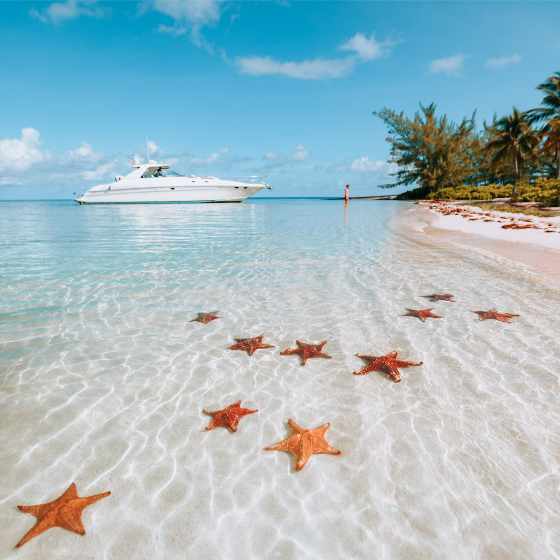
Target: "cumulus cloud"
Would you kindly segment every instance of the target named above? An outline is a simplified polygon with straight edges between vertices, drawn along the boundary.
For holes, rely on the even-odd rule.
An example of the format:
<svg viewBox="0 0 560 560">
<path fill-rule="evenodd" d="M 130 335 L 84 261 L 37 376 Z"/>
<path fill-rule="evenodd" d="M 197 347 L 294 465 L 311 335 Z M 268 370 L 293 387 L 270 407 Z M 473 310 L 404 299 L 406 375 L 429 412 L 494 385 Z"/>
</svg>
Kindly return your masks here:
<svg viewBox="0 0 560 560">
<path fill-rule="evenodd" d="M 195 165 L 207 165 L 215 163 L 224 159 L 228 155 L 230 151 L 228 147 L 223 148 L 210 154 L 206 157 L 192 157 L 191 163 Z"/>
<path fill-rule="evenodd" d="M 77 160 L 96 161 L 100 159 L 101 155 L 94 151 L 92 147 L 89 143 L 84 142 L 77 148 L 69 151 L 68 154 L 71 159 Z"/>
<path fill-rule="evenodd" d="M 63 23 L 68 20 L 75 19 L 82 16 L 89 17 L 102 17 L 105 12 L 103 8 L 97 4 L 97 0 L 67 0 L 64 2 L 55 2 L 51 3 L 45 8 L 41 10 L 33 9 L 30 12 L 31 15 L 44 23 L 59 24 Z"/>
<path fill-rule="evenodd" d="M 489 58 L 486 62 L 486 67 L 496 69 L 498 69 L 517 64 L 521 62 L 521 58 L 519 54 L 514 54 L 510 56 L 497 57 Z"/>
<path fill-rule="evenodd" d="M 48 155 L 40 149 L 40 132 L 33 128 L 22 128 L 20 138 L 10 138 L 0 139 L 0 171 L 22 172 L 27 170 L 32 166 L 48 159 Z"/>
<path fill-rule="evenodd" d="M 161 24 L 157 29 L 161 32 L 177 36 L 189 35 L 196 46 L 203 48 L 212 53 L 215 51 L 214 47 L 207 42 L 203 37 L 201 31 L 203 27 L 217 22 L 220 18 L 221 13 L 220 8 L 221 0 L 152 0 L 151 8 L 169 17 L 174 21 L 172 26 Z M 225 53 L 219 49 L 219 53 L 225 58 Z"/>
<path fill-rule="evenodd" d="M 373 34 L 368 37 L 363 34 L 358 32 L 340 47 L 341 50 L 355 53 L 361 60 L 366 61 L 377 59 L 387 54 L 393 45 L 392 41 L 385 41 L 381 42 L 376 40 Z"/>
<path fill-rule="evenodd" d="M 297 145 L 295 150 L 293 156 L 292 156 L 295 161 L 303 161 L 307 159 L 309 155 L 309 154 L 307 150 L 304 145 L 298 144 L 300 145 Z"/>
<path fill-rule="evenodd" d="M 453 56 L 433 60 L 430 65 L 430 72 L 436 74 L 458 75 L 464 67 L 465 54 L 458 54 Z"/>
<path fill-rule="evenodd" d="M 372 173 L 380 173 L 387 174 L 392 171 L 395 166 L 392 164 L 384 160 L 370 160 L 368 156 L 362 156 L 354 160 L 353 160 L 350 167 L 352 171 Z"/>
<path fill-rule="evenodd" d="M 108 179 L 114 175 L 117 165 L 117 161 L 111 161 L 100 164 L 92 170 L 85 170 L 80 174 L 83 179 L 88 181 Z"/>
<path fill-rule="evenodd" d="M 159 146 L 153 141 L 151 140 L 147 140 L 146 145 L 147 152 L 149 156 L 156 154 L 159 150 Z"/>
<path fill-rule="evenodd" d="M 348 56 L 336 58 L 315 58 L 298 61 L 285 61 L 266 56 L 259 56 L 237 57 L 236 64 L 241 73 L 256 76 L 270 76 L 274 75 L 306 80 L 333 79 L 346 76 L 354 69 L 357 64 L 367 62 L 385 56 L 395 44 L 391 41 L 377 41 L 372 33 L 369 37 L 362 33 L 357 33 L 339 47 L 343 51 L 352 53 Z"/>
<path fill-rule="evenodd" d="M 238 68 L 242 73 L 254 76 L 278 75 L 297 79 L 314 80 L 329 78 L 339 78 L 348 74 L 355 67 L 355 60 L 351 58 L 333 59 L 323 59 L 319 58 L 297 62 L 291 61 L 281 61 L 268 57 L 243 57 L 236 60 Z"/>
</svg>

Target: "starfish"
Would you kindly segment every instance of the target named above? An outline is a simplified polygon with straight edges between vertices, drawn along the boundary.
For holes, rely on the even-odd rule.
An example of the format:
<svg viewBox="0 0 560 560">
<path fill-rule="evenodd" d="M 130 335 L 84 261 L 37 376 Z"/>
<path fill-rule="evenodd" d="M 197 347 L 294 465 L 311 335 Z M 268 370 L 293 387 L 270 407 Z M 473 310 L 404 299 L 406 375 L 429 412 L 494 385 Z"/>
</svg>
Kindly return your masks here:
<svg viewBox="0 0 560 560">
<path fill-rule="evenodd" d="M 53 501 L 44 504 L 28 506 L 17 506 L 20 511 L 34 515 L 37 519 L 36 523 L 22 538 L 17 544 L 15 548 L 20 547 L 33 538 L 53 527 L 59 527 L 76 533 L 82 535 L 86 534 L 81 518 L 82 511 L 88 506 L 110 495 L 111 491 L 87 497 L 78 497 L 76 483 L 72 483 L 69 487 L 60 497 Z"/>
<path fill-rule="evenodd" d="M 420 366 L 424 362 L 414 362 L 401 360 L 397 359 L 398 353 L 395 351 L 382 356 L 377 356 L 356 354 L 356 356 L 363 360 L 366 364 L 364 367 L 357 371 L 352 372 L 355 375 L 366 375 L 372 371 L 376 371 L 388 374 L 395 383 L 401 382 L 401 378 L 399 368 L 407 368 L 413 366 Z"/>
<path fill-rule="evenodd" d="M 213 311 L 211 312 L 206 313 L 204 312 L 198 313 L 196 317 L 189 322 L 199 322 L 203 324 L 207 324 L 214 320 L 221 318 L 217 315 L 218 311 Z"/>
<path fill-rule="evenodd" d="M 432 313 L 432 308 L 415 310 L 407 308 L 407 312 L 404 316 L 410 316 L 418 318 L 423 322 L 428 318 L 442 318 L 442 317 Z"/>
<path fill-rule="evenodd" d="M 313 358 L 320 358 L 331 359 L 331 356 L 322 351 L 327 342 L 328 341 L 323 341 L 318 344 L 314 344 L 306 343 L 296 339 L 296 348 L 292 349 L 288 348 L 279 353 L 284 356 L 298 354 L 300 358 L 301 365 L 304 366 L 307 360 Z"/>
<path fill-rule="evenodd" d="M 486 311 L 473 311 L 479 316 L 480 320 L 494 319 L 498 321 L 506 323 L 510 323 L 514 317 L 520 317 L 516 314 L 506 313 L 500 313 L 494 309 Z"/>
<path fill-rule="evenodd" d="M 426 298 L 433 302 L 443 301 L 450 302 L 454 302 L 454 295 L 447 293 L 441 293 L 443 294 L 435 293 L 437 294 L 433 294 L 427 295 L 422 297 Z"/>
<path fill-rule="evenodd" d="M 257 412 L 257 410 L 240 407 L 241 401 L 238 401 L 220 410 L 212 412 L 212 411 L 203 410 L 204 413 L 213 417 L 205 430 L 208 431 L 212 430 L 218 427 L 225 427 L 231 432 L 236 432 L 241 418 L 247 415 L 252 414 Z"/>
<path fill-rule="evenodd" d="M 268 451 L 283 451 L 292 454 L 296 459 L 296 471 L 302 470 L 310 458 L 314 454 L 323 454 L 340 455 L 341 451 L 330 446 L 325 439 L 325 434 L 330 426 L 330 422 L 313 429 L 307 429 L 300 427 L 294 420 L 289 419 L 288 424 L 293 432 L 289 437 L 271 446 L 264 448 Z"/>
<path fill-rule="evenodd" d="M 261 349 L 274 348 L 274 345 L 264 344 L 263 342 L 264 334 L 256 337 L 250 338 L 235 338 L 236 343 L 228 347 L 231 350 L 241 350 L 247 352 L 248 356 L 252 356 L 256 350 Z"/>
</svg>

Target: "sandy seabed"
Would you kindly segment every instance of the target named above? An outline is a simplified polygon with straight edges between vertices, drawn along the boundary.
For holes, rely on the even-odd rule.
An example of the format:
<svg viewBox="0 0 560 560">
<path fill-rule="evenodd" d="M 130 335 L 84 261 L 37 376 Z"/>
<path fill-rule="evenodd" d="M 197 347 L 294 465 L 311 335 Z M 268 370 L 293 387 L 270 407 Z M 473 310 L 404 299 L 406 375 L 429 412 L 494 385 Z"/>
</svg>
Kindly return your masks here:
<svg viewBox="0 0 560 560">
<path fill-rule="evenodd" d="M 327 559 L 544 559 L 560 557 L 560 391 L 560 291 L 550 278 L 505 258 L 483 251 L 469 251 L 393 224 L 382 204 L 352 202 L 343 221 L 341 209 L 314 210 L 307 205 L 271 213 L 256 206 L 247 230 L 246 216 L 237 224 L 235 210 L 213 209 L 215 243 L 183 267 L 166 254 L 126 270 L 76 271 L 65 279 L 41 269 L 41 286 L 30 276 L 4 291 L 5 312 L 0 323 L 0 454 L 0 557 L 30 559 Z M 54 528 L 15 551 L 13 546 L 35 521 L 17 510 L 15 505 L 40 503 L 56 498 L 74 480 L 83 496 L 111 489 L 112 495 L 84 512 L 85 538 Z M 261 450 L 286 436 L 289 417 L 309 428 L 330 421 L 329 442 L 344 453 L 340 456 L 314 456 L 303 471 L 295 474 L 291 456 Z M 183 242 L 184 209 L 135 209 L 122 210 L 121 220 L 143 230 L 136 249 L 149 255 L 162 241 L 173 242 L 169 227 Z M 423 366 L 404 370 L 400 385 L 377 373 L 357 378 L 350 373 L 363 365 L 354 353 L 381 354 L 397 349 L 405 359 L 424 361 Z M 201 409 L 217 409 L 237 400 L 259 412 L 243 419 L 236 435 L 223 430 L 203 432 L 208 420 Z M 297 338 L 317 342 L 326 338 L 331 360 L 312 360 L 303 368 L 296 358 L 278 355 Z M 250 356 L 226 350 L 234 336 L 262 335 L 277 348 Z M 521 315 L 511 325 L 479 320 L 472 310 L 495 308 Z M 443 318 L 424 323 L 403 315 L 405 308 L 434 307 Z M 223 318 L 208 325 L 187 322 L 200 311 L 219 310 Z M 420 296 L 436 292 L 453 292 L 457 302 L 432 304 Z M 125 268 L 127 256 L 105 240 L 96 258 L 121 254 Z M 391 229 L 380 246 L 372 222 Z M 237 243 L 222 240 L 217 229 L 227 227 Z M 197 213 L 200 229 L 207 233 L 209 215 Z M 325 212 L 320 224 L 312 217 Z"/>
</svg>

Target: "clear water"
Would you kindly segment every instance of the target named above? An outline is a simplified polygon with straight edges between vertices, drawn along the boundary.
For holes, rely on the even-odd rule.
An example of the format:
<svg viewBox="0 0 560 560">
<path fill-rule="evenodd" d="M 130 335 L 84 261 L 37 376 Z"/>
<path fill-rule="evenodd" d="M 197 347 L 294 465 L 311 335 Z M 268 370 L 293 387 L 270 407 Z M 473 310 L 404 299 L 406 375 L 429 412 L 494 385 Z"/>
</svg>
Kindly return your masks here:
<svg viewBox="0 0 560 560">
<path fill-rule="evenodd" d="M 200 559 L 451 558 L 542 559 L 560 557 L 560 522 L 559 291 L 544 278 L 502 259 L 433 244 L 426 238 L 396 229 L 392 218 L 411 209 L 399 203 L 355 201 L 346 210 L 339 201 L 254 201 L 240 205 L 183 205 L 84 207 L 58 202 L 0 203 L 0 558 L 196 558 Z M 83 495 L 112 490 L 112 496 L 85 510 L 85 538 L 57 529 L 41 535 L 16 552 L 11 548 L 35 521 L 14 506 L 49 501 L 74 481 Z M 327 439 L 344 453 L 339 457 L 314 456 L 303 471 L 295 474 L 290 456 L 261 449 L 286 436 L 289 417 L 310 428 L 331 421 Z M 350 373 L 362 365 L 354 353 L 380 354 L 394 350 L 425 365 L 403 371 L 403 382 L 395 384 L 378 374 L 357 378 Z M 239 399 L 260 412 L 242 420 L 238 433 L 202 431 L 208 421 L 201 409 L 217 409 Z M 278 352 L 296 340 L 325 341 L 332 360 L 311 360 L 306 367 Z M 452 291 L 458 302 L 433 304 L 443 319 L 425 322 L 401 316 L 406 307 L 430 307 L 420 296 L 436 291 Z M 234 337 L 261 335 L 277 348 L 257 352 L 252 358 L 226 349 Z M 471 310 L 494 307 L 522 315 L 511 325 L 479 321 Z M 218 310 L 223 318 L 206 326 L 188 321 L 199 312 Z"/>
</svg>

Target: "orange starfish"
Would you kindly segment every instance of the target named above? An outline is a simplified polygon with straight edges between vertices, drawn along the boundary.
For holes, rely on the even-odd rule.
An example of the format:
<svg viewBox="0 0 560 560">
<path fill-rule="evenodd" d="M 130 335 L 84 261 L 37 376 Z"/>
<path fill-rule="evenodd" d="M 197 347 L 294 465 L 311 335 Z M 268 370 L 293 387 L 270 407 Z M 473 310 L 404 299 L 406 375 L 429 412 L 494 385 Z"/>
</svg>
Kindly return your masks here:
<svg viewBox="0 0 560 560">
<path fill-rule="evenodd" d="M 296 339 L 296 346 L 298 347 L 292 349 L 288 348 L 279 353 L 284 356 L 298 354 L 300 357 L 301 366 L 305 366 L 307 360 L 313 358 L 320 358 L 331 359 L 331 356 L 322 351 L 327 342 L 328 341 L 323 341 L 317 344 L 306 343 Z"/>
<path fill-rule="evenodd" d="M 506 313 L 500 313 L 494 309 L 486 311 L 472 311 L 479 316 L 480 320 L 484 320 L 493 319 L 502 322 L 507 323 L 511 323 L 514 317 L 520 317 L 516 314 Z"/>
<path fill-rule="evenodd" d="M 228 347 L 231 350 L 241 350 L 247 352 L 248 356 L 252 356 L 256 350 L 261 349 L 273 348 L 275 346 L 263 343 L 264 334 L 256 337 L 250 338 L 235 338 L 236 343 Z"/>
<path fill-rule="evenodd" d="M 87 497 L 78 497 L 76 483 L 72 483 L 69 487 L 60 497 L 53 501 L 44 504 L 28 506 L 17 506 L 20 511 L 34 515 L 37 519 L 36 523 L 22 538 L 17 544 L 15 548 L 20 547 L 33 538 L 53 527 L 59 527 L 76 533 L 82 535 L 86 534 L 81 518 L 82 511 L 88 506 L 110 495 L 111 491 Z"/>
<path fill-rule="evenodd" d="M 196 317 L 189 322 L 199 322 L 203 324 L 207 324 L 212 321 L 220 318 L 221 317 L 217 315 L 218 311 L 215 311 L 206 313 L 204 312 L 198 313 Z"/>
<path fill-rule="evenodd" d="M 433 302 L 441 301 L 454 302 L 454 295 L 447 293 L 443 293 L 441 294 L 437 293 L 435 294 L 427 295 L 422 297 L 426 298 Z"/>
<path fill-rule="evenodd" d="M 420 366 L 424 362 L 414 362 L 401 360 L 397 359 L 398 353 L 395 351 L 382 356 L 377 356 L 356 354 L 356 356 L 363 360 L 366 364 L 364 367 L 357 371 L 352 372 L 355 375 L 366 375 L 372 371 L 376 371 L 388 374 L 394 382 L 399 383 L 401 379 L 399 368 L 407 368 L 413 366 Z"/>
<path fill-rule="evenodd" d="M 407 308 L 407 312 L 404 316 L 410 316 L 418 318 L 423 322 L 428 318 L 442 318 L 442 317 L 432 313 L 432 308 L 415 310 Z"/>
<path fill-rule="evenodd" d="M 330 426 L 330 422 L 313 429 L 306 429 L 301 427 L 293 420 L 289 418 L 288 425 L 294 433 L 287 438 L 271 446 L 264 448 L 268 451 L 283 451 L 292 454 L 296 459 L 296 471 L 302 470 L 310 458 L 314 454 L 323 454 L 340 455 L 341 451 L 330 446 L 325 438 L 325 434 Z"/>
<path fill-rule="evenodd" d="M 240 407 L 241 401 L 238 401 L 220 410 L 212 412 L 213 411 L 202 410 L 206 414 L 212 416 L 212 418 L 209 424 L 205 429 L 207 431 L 213 430 L 217 427 L 225 427 L 231 432 L 236 432 L 241 418 L 247 415 L 252 414 L 257 412 L 257 410 Z"/>
</svg>

